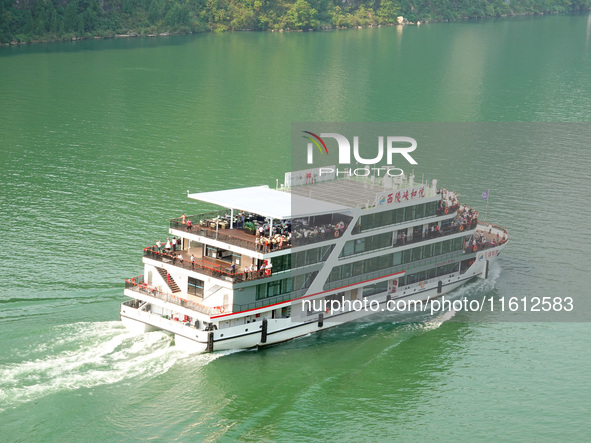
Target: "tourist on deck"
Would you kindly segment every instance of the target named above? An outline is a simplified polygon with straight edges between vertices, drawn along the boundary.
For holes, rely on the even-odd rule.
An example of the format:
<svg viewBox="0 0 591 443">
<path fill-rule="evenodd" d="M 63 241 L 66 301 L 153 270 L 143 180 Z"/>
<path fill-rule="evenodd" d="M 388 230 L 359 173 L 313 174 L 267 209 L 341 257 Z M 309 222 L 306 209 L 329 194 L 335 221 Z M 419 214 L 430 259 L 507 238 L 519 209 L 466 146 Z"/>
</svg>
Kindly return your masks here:
<svg viewBox="0 0 591 443">
<path fill-rule="evenodd" d="M 195 259 L 194 255 L 192 253 L 190 258 L 191 264 L 191 269 L 194 269 Z"/>
<path fill-rule="evenodd" d="M 177 256 L 178 259 L 181 266 L 183 265 L 183 257 L 181 253 L 180 252 Z"/>
<path fill-rule="evenodd" d="M 191 231 L 192 227 L 192 223 L 191 219 L 188 219 L 186 222 L 186 226 L 188 231 Z"/>
<path fill-rule="evenodd" d="M 162 243 L 158 240 L 156 243 L 157 250 L 160 254 L 162 251 Z"/>
<path fill-rule="evenodd" d="M 165 249 L 168 251 L 166 252 L 170 252 L 171 248 L 171 243 L 169 238 L 167 238 L 167 242 L 165 246 Z"/>
<path fill-rule="evenodd" d="M 172 248 L 173 252 L 176 252 L 177 238 L 175 237 L 173 237 L 173 239 L 171 243 L 172 244 Z"/>
<path fill-rule="evenodd" d="M 181 219 L 182 219 L 182 224 L 186 224 L 186 216 L 183 212 Z"/>
</svg>

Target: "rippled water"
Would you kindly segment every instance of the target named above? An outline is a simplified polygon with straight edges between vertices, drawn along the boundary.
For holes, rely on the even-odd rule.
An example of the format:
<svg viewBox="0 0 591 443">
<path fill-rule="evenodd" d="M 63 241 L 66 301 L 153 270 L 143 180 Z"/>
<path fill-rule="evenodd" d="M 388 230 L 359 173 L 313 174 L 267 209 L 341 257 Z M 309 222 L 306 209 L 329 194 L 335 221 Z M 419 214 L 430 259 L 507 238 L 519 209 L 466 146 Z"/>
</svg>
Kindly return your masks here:
<svg viewBox="0 0 591 443">
<path fill-rule="evenodd" d="M 589 211 L 587 200 L 591 103 L 591 19 L 586 16 L 524 17 L 490 21 L 316 33 L 241 33 L 148 39 L 90 41 L 0 49 L 0 223 L 4 247 L 0 249 L 0 423 L 5 441 L 254 440 L 411 440 L 585 440 L 591 431 L 587 420 L 590 405 L 588 287 Z M 459 290 L 456 296 L 574 296 L 578 307 L 568 321 L 507 322 L 499 313 L 456 314 L 410 324 L 350 324 L 260 351 L 193 356 L 174 349 L 168 336 L 157 332 L 134 338 L 117 321 L 124 279 L 141 273 L 141 249 L 167 236 L 168 218 L 210 209 L 186 198 L 186 193 L 246 185 L 274 184 L 290 166 L 290 127 L 292 121 L 437 121 L 474 123 L 433 124 L 433 135 L 416 150 L 418 176 L 436 178 L 484 214 L 483 190 L 492 189 L 487 218 L 510 229 L 511 241 L 487 281 L 477 281 Z"/>
</svg>

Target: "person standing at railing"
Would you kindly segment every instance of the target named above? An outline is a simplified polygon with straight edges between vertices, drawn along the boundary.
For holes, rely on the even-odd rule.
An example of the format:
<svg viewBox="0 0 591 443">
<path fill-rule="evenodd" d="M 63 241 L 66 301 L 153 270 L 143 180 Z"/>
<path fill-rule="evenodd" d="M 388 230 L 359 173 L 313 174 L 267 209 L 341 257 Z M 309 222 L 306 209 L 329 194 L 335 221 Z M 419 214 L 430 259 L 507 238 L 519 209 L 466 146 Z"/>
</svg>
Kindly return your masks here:
<svg viewBox="0 0 591 443">
<path fill-rule="evenodd" d="M 192 223 L 191 219 L 188 219 L 186 222 L 186 226 L 188 231 L 191 231 L 192 227 Z"/>
<path fill-rule="evenodd" d="M 157 250 L 160 254 L 162 251 L 162 243 L 158 240 L 156 243 Z"/>
<path fill-rule="evenodd" d="M 195 259 L 194 255 L 192 253 L 190 259 L 191 263 L 191 267 L 192 271 L 194 269 Z"/>
<path fill-rule="evenodd" d="M 176 252 L 176 249 L 177 241 L 176 237 L 173 237 L 173 239 L 171 243 L 172 243 L 172 251 L 175 252 Z"/>
<path fill-rule="evenodd" d="M 178 259 L 181 267 L 183 266 L 183 257 L 181 253 L 180 252 L 177 256 Z"/>
<path fill-rule="evenodd" d="M 181 219 L 182 219 L 182 224 L 186 224 L 186 216 L 183 212 Z"/>
<path fill-rule="evenodd" d="M 167 238 L 167 242 L 165 246 L 165 249 L 168 251 L 166 252 L 170 252 L 171 248 L 171 243 L 169 238 Z"/>
</svg>

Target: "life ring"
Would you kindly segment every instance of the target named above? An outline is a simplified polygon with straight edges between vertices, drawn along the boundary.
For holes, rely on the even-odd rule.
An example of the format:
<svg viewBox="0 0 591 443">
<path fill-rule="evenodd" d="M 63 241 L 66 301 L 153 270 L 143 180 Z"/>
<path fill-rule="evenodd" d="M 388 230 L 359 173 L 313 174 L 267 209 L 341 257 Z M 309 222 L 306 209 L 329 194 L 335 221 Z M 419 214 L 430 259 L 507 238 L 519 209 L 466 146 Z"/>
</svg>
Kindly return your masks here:
<svg viewBox="0 0 591 443">
<path fill-rule="evenodd" d="M 334 233 L 334 237 L 337 238 L 340 236 L 340 232 L 339 230 L 335 230 Z"/>
<path fill-rule="evenodd" d="M 221 306 L 217 307 L 217 308 L 219 312 L 220 313 L 224 313 L 225 311 L 224 307 L 222 306 Z"/>
<path fill-rule="evenodd" d="M 459 230 L 462 231 L 464 230 L 464 226 L 462 225 L 461 224 Z"/>
<path fill-rule="evenodd" d="M 327 307 L 325 311 L 325 314 L 328 314 L 330 311 L 331 310 Z"/>
<path fill-rule="evenodd" d="M 476 252 L 477 252 L 477 248 L 478 250 L 477 246 L 473 246 L 473 251 Z"/>
<path fill-rule="evenodd" d="M 422 281 L 420 283 L 421 288 L 424 288 L 425 287 L 425 283 L 426 282 Z"/>
<path fill-rule="evenodd" d="M 446 207 L 444 213 L 447 214 L 448 214 L 449 209 Z"/>
</svg>

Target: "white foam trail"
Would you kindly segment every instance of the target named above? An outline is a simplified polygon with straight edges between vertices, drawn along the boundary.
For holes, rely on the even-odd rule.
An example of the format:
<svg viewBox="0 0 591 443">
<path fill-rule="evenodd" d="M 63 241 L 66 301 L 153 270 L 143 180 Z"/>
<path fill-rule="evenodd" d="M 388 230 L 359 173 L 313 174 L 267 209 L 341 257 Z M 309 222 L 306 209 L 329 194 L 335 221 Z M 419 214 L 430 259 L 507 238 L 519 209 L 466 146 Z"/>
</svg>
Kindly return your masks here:
<svg viewBox="0 0 591 443">
<path fill-rule="evenodd" d="M 420 325 L 422 330 L 427 331 L 435 330 L 441 326 L 444 322 L 452 319 L 456 315 L 456 311 L 451 310 L 443 313 L 435 317 L 431 320 L 425 322 Z"/>
<path fill-rule="evenodd" d="M 139 335 L 130 334 L 120 322 L 97 322 L 95 323 L 79 323 L 56 328 L 58 336 L 55 342 L 61 346 L 67 344 L 70 349 L 62 351 L 44 358 L 5 365 L 0 368 L 0 411 L 10 406 L 29 401 L 57 392 L 114 383 L 131 378 L 150 378 L 164 373 L 180 359 L 190 357 L 195 360 L 197 366 L 204 366 L 225 353 L 195 355 L 184 352 L 171 345 L 171 337 L 161 332 L 155 332 Z"/>
</svg>

